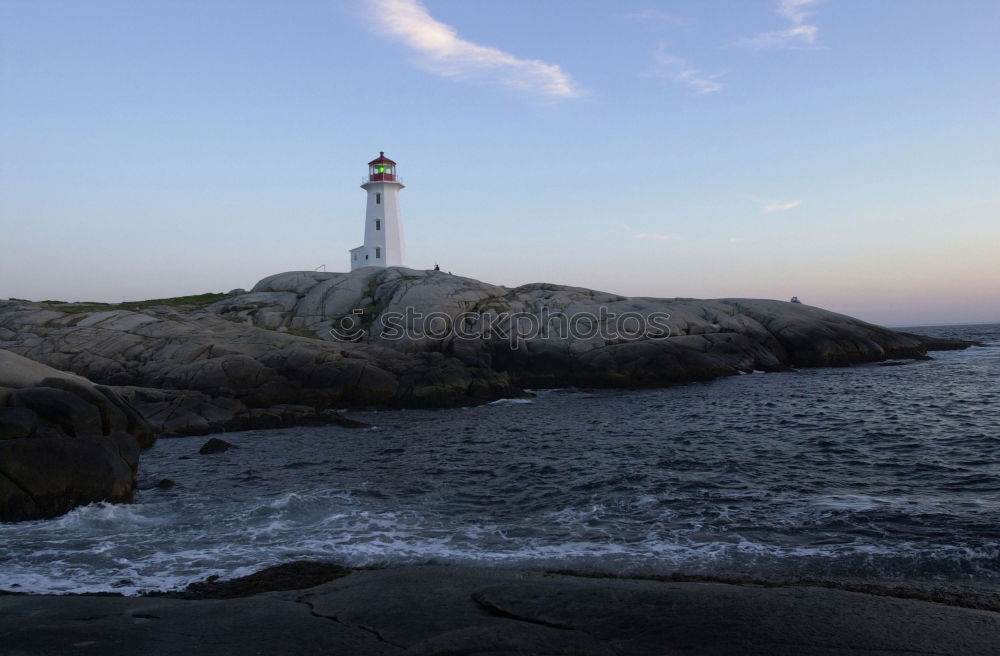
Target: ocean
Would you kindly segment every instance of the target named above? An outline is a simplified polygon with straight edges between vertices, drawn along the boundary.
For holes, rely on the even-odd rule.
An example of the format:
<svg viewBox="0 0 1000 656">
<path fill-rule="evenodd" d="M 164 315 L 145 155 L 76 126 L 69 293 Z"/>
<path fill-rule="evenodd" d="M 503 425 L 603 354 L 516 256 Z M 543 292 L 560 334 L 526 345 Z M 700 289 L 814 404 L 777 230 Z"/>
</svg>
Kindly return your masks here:
<svg viewBox="0 0 1000 656">
<path fill-rule="evenodd" d="M 909 328 L 925 334 L 983 341 L 988 346 L 932 354 L 932 360 L 737 376 L 705 383 L 651 390 L 541 390 L 531 399 L 509 399 L 469 409 L 348 412 L 372 428 L 313 427 L 221 434 L 238 448 L 217 455 L 197 454 L 207 437 L 162 439 L 142 457 L 139 494 L 131 505 L 94 504 L 56 519 L 0 525 L 0 589 L 40 593 L 170 590 L 213 575 L 239 577 L 273 564 L 302 559 L 332 560 L 350 566 L 388 566 L 428 562 L 540 569 L 570 569 L 625 574 L 694 574 L 732 576 L 1000 584 L 1000 325 Z M 177 483 L 170 489 L 155 487 L 165 477 Z"/>
</svg>

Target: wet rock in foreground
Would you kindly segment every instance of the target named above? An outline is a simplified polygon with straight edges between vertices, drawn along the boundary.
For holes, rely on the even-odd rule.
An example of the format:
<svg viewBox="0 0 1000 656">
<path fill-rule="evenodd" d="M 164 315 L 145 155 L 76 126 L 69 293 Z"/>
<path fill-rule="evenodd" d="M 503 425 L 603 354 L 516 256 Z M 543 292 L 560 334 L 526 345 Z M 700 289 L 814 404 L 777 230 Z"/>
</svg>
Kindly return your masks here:
<svg viewBox="0 0 1000 656">
<path fill-rule="evenodd" d="M 141 414 L 112 389 L 94 384 L 85 378 L 64 372 L 4 350 L 0 350 L 0 521 L 19 521 L 55 517 L 78 506 L 101 501 L 130 502 L 136 487 L 139 452 L 153 444 L 153 431 Z"/>
<path fill-rule="evenodd" d="M 815 587 L 764 586 L 579 577 L 510 570 L 428 566 L 356 571 L 304 590 L 274 591 L 243 598 L 180 599 L 159 597 L 0 596 L 0 631 L 5 649 L 12 653 L 79 654 L 84 646 L 107 656 L 142 653 L 152 656 L 183 653 L 200 654 L 290 653 L 301 654 L 515 655 L 637 656 L 679 653 L 695 656 L 857 656 L 877 654 L 935 654 L 939 656 L 982 656 L 995 653 L 1000 640 L 1000 613 Z M 279 589 L 265 582 L 250 582 L 254 575 L 211 591 L 212 582 L 204 583 L 206 596 L 229 596 L 239 590 L 223 588 L 238 581 L 244 590 Z M 285 583 L 299 579 L 298 572 L 276 568 L 261 581 L 272 576 Z"/>
</svg>

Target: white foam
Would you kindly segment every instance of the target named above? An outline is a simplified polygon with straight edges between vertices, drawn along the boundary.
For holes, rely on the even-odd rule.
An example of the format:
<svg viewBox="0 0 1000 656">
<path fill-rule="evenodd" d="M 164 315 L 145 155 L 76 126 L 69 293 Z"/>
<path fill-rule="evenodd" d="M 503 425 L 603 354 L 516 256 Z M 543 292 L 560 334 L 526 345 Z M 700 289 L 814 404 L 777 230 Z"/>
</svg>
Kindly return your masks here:
<svg viewBox="0 0 1000 656">
<path fill-rule="evenodd" d="M 405 521 L 393 513 L 363 511 L 342 515 L 323 529 L 273 523 L 252 529 L 257 540 L 245 533 L 222 531 L 201 546 L 165 543 L 162 550 L 145 550 L 111 556 L 122 544 L 109 541 L 99 542 L 93 561 L 77 561 L 70 550 L 60 554 L 51 546 L 28 557 L 6 558 L 0 588 L 40 593 L 88 592 L 114 590 L 128 595 L 143 591 L 177 589 L 212 575 L 230 578 L 246 575 L 272 564 L 303 558 L 335 560 L 350 566 L 397 565 L 430 562 L 567 566 L 578 563 L 601 570 L 664 573 L 681 569 L 696 571 L 747 563 L 810 561 L 838 562 L 846 558 L 925 559 L 954 563 L 958 570 L 998 559 L 1000 546 L 948 548 L 916 542 L 890 545 L 858 538 L 851 542 L 819 546 L 775 544 L 734 534 L 718 540 L 702 536 L 698 528 L 679 530 L 653 524 L 642 538 L 622 541 L 613 530 L 584 530 L 577 539 L 568 532 L 559 539 L 524 532 L 523 528 L 494 523 L 449 524 L 437 518 L 407 517 Z M 597 505 L 578 509 L 569 508 L 549 514 L 546 520 L 567 529 L 598 516 L 606 508 Z M 513 528 L 518 528 L 517 537 L 511 537 Z"/>
<path fill-rule="evenodd" d="M 104 526 L 120 528 L 131 526 L 150 526 L 162 523 L 162 518 L 145 516 L 137 506 L 129 504 L 113 504 L 105 502 L 99 502 L 76 508 L 62 516 L 51 521 L 62 529 L 69 530 L 78 530 L 83 527 L 93 527 Z"/>
<path fill-rule="evenodd" d="M 531 404 L 535 402 L 531 399 L 519 398 L 502 398 L 491 402 L 487 405 L 508 405 L 527 404 Z"/>
</svg>

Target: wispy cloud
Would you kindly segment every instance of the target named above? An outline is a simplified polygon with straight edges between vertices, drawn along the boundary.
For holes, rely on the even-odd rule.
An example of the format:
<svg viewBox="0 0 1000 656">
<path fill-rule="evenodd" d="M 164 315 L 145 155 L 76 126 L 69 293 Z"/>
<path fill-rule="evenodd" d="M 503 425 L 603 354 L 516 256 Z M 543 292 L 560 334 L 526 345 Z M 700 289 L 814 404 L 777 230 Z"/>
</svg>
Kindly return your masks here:
<svg viewBox="0 0 1000 656">
<path fill-rule="evenodd" d="M 815 42 L 818 29 L 815 25 L 798 25 L 787 29 L 762 33 L 744 40 L 741 44 L 754 48 L 784 47 L 799 44 L 811 45 Z"/>
<path fill-rule="evenodd" d="M 625 231 L 630 234 L 632 238 L 640 240 L 667 240 L 676 238 L 676 235 L 664 233 L 649 233 L 643 232 L 635 233 L 633 228 L 627 224 L 621 224 L 621 228 Z"/>
<path fill-rule="evenodd" d="M 813 12 L 815 6 L 824 0 L 778 0 L 777 13 L 789 22 L 788 28 L 765 32 L 740 41 L 741 45 L 753 48 L 784 47 L 811 45 L 815 43 L 818 33 L 818 26 L 805 22 Z"/>
<path fill-rule="evenodd" d="M 790 211 L 800 206 L 802 200 L 793 200 L 795 201 L 781 202 L 772 202 L 763 204 L 761 210 L 765 214 L 769 213 Z"/>
<path fill-rule="evenodd" d="M 666 79 L 686 85 L 701 95 L 719 91 L 724 88 L 723 84 L 716 80 L 723 75 L 722 73 L 706 74 L 701 70 L 690 65 L 685 59 L 672 55 L 666 51 L 665 44 L 661 43 L 655 53 L 655 70 L 650 73 L 642 74 L 646 77 L 652 77 Z"/>
<path fill-rule="evenodd" d="M 777 12 L 793 23 L 801 25 L 812 12 L 812 8 L 822 0 L 779 0 Z"/>
<path fill-rule="evenodd" d="M 640 22 L 664 24 L 683 26 L 688 24 L 687 20 L 674 14 L 669 13 L 655 8 L 649 8 L 641 10 L 627 13 L 618 16 L 623 20 Z"/>
<path fill-rule="evenodd" d="M 506 87 L 538 95 L 551 100 L 561 100 L 577 97 L 586 94 L 560 66 L 538 60 L 522 59 L 496 48 L 480 45 L 460 38 L 454 28 L 433 18 L 425 6 L 418 0 L 367 0 L 368 15 L 379 31 L 401 42 L 419 54 L 418 63 L 428 71 L 447 77 L 494 82 Z"/>
</svg>

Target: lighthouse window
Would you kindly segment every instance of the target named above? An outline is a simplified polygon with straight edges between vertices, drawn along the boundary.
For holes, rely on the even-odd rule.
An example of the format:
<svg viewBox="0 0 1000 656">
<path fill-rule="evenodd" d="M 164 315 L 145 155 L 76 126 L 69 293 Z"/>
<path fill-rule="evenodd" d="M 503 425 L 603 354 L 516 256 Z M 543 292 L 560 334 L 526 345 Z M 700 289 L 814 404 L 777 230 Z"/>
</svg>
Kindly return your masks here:
<svg viewBox="0 0 1000 656">
<path fill-rule="evenodd" d="M 375 222 L 375 226 L 376 230 L 380 230 L 381 228 L 381 223 L 380 219 L 376 219 Z"/>
<path fill-rule="evenodd" d="M 376 247 L 375 251 L 375 255 L 376 259 L 380 259 L 381 250 L 380 247 Z"/>
<path fill-rule="evenodd" d="M 381 193 L 376 193 L 376 204 L 381 204 Z"/>
</svg>

